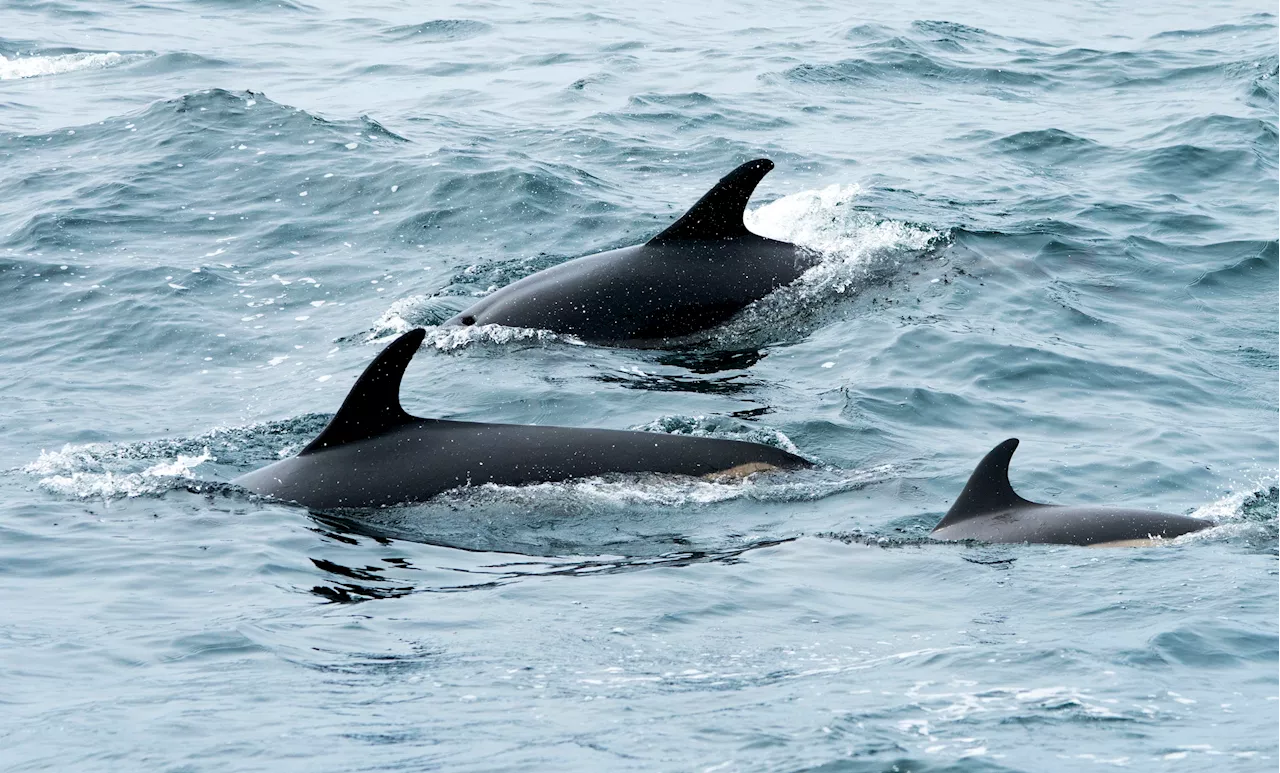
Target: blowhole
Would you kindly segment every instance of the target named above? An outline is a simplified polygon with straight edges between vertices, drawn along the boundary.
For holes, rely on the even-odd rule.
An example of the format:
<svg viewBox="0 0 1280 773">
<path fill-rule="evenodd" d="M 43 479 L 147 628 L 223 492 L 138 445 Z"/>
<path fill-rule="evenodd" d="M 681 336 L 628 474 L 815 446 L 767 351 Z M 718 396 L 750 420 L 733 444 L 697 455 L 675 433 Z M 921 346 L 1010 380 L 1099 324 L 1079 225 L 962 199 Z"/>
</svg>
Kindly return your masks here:
<svg viewBox="0 0 1280 773">
<path fill-rule="evenodd" d="M 461 317 L 460 321 L 463 326 L 471 326 L 475 324 L 476 320 L 474 316 L 466 315 Z"/>
</svg>

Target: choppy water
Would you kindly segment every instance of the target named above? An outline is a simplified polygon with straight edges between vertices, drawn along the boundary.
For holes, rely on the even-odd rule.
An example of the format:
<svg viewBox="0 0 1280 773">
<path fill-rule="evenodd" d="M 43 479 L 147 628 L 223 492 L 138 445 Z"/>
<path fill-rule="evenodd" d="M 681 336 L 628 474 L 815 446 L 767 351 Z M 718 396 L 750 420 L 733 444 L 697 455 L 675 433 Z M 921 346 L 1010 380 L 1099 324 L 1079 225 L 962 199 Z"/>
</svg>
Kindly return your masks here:
<svg viewBox="0 0 1280 773">
<path fill-rule="evenodd" d="M 835 4 L 667 3 L 632 11 L 556 3 L 6 1 L 0 8 L 0 430 L 0 768 L 7 770 L 625 770 L 822 771 L 1275 770 L 1277 758 L 1277 27 L 1274 4 L 922 3 L 875 9 Z M 253 500 L 225 482 L 308 441 L 388 335 L 445 319 L 480 294 L 570 257 L 645 240 L 739 162 L 762 155 L 779 163 L 755 197 L 750 227 L 821 252 L 815 270 L 682 352 L 601 349 L 536 331 L 435 332 L 406 375 L 406 405 L 417 415 L 702 433 L 792 446 L 822 467 L 733 484 L 637 477 L 457 492 L 420 507 L 325 516 Z M 1144 506 L 1213 517 L 1218 527 L 1153 550 L 935 545 L 924 539 L 984 451 L 1010 435 L 1022 438 L 1013 480 L 1032 499 Z"/>
</svg>

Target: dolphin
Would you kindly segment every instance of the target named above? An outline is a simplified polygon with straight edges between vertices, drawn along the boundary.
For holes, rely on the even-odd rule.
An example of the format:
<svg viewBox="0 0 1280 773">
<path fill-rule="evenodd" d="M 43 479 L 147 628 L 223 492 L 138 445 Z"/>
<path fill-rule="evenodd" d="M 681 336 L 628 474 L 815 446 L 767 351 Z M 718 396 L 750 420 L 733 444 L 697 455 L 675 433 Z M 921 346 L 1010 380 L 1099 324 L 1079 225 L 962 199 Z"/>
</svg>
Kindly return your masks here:
<svg viewBox="0 0 1280 773">
<path fill-rule="evenodd" d="M 1009 480 L 1009 467 L 1012 455 L 1019 444 L 1018 439 L 1008 439 L 989 452 L 978 465 L 957 500 L 930 535 L 941 540 L 976 540 L 991 543 L 1032 543 L 1089 546 L 1135 546 L 1149 544 L 1156 539 L 1168 539 L 1210 527 L 1214 523 L 1199 518 L 1137 509 L 1091 506 L 1059 506 L 1031 502 L 1015 494 Z"/>
<path fill-rule="evenodd" d="M 812 467 L 807 460 L 777 448 L 748 442 L 646 432 L 452 421 L 412 417 L 401 408 L 399 394 L 403 373 L 426 335 L 421 327 L 404 334 L 385 348 L 365 370 L 325 429 L 297 455 L 236 478 L 231 482 L 256 494 L 317 509 L 377 507 L 424 501 L 446 490 L 485 483 L 516 485 L 557 481 L 605 474 L 646 472 L 709 477 L 738 477 L 765 470 Z"/>
<path fill-rule="evenodd" d="M 677 221 L 646 243 L 577 258 L 533 274 L 494 292 L 445 322 L 445 326 L 497 325 L 548 330 L 578 337 L 586 342 L 638 347 L 653 347 L 721 324 L 749 304 L 790 283 L 816 263 L 816 255 L 796 245 L 759 236 L 747 230 L 743 218 L 749 198 L 760 181 L 775 166 L 768 158 L 746 162 L 722 179 Z"/>
</svg>

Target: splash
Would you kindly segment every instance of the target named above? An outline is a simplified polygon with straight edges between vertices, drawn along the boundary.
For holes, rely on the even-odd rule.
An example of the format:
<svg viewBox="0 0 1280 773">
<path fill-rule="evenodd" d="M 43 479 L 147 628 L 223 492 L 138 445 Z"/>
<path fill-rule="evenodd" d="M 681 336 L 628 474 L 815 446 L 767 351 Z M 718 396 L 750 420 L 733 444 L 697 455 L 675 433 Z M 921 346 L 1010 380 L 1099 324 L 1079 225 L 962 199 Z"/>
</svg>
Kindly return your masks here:
<svg viewBox="0 0 1280 773">
<path fill-rule="evenodd" d="M 999 721 L 1025 723 L 1029 721 L 1129 722 L 1146 720 L 1150 715 L 1139 705 L 1123 706 L 1113 699 L 1093 694 L 1090 689 L 1066 685 L 1030 686 L 1003 685 L 983 687 L 971 680 L 954 680 L 946 685 L 928 681 L 917 682 L 903 694 L 907 702 L 898 709 L 909 717 L 896 721 L 896 726 L 905 744 L 916 747 L 925 754 L 954 758 L 985 756 L 990 752 L 983 741 L 972 736 L 973 723 L 978 716 Z M 1124 765 L 1124 758 L 1117 760 L 1096 760 Z"/>
<path fill-rule="evenodd" d="M 0 55 L 0 80 L 8 80 L 60 74 L 84 70 L 102 69 L 147 57 L 143 54 L 123 54 L 115 52 L 95 53 L 82 52 L 62 55 L 17 57 L 10 59 Z"/>
<path fill-rule="evenodd" d="M 438 328 L 432 331 L 427 340 L 438 350 L 445 351 L 466 346 L 479 341 L 497 344 L 505 344 L 522 341 L 537 342 L 547 342 L 556 341 L 579 346 L 585 345 L 583 341 L 571 335 L 559 334 L 546 330 L 508 327 L 492 324 L 459 328 Z"/>
<path fill-rule="evenodd" d="M 417 326 L 416 321 L 421 319 L 423 307 L 433 297 L 426 295 L 417 295 L 396 300 L 373 324 L 372 328 L 365 337 L 366 342 L 377 342 L 392 336 L 402 335 Z"/>
<path fill-rule="evenodd" d="M 104 468 L 104 459 L 110 457 L 110 453 L 100 455 L 90 446 L 67 446 L 61 451 L 50 453 L 42 451 L 39 459 L 23 468 L 23 472 L 42 476 L 39 482 L 40 486 L 51 493 L 79 499 L 95 499 L 132 498 L 163 493 L 171 489 L 197 482 L 192 474 L 194 468 L 214 458 L 207 447 L 195 456 L 179 454 L 173 460 L 160 462 L 137 472 L 124 472 Z"/>
<path fill-rule="evenodd" d="M 766 237 L 793 243 L 817 255 L 817 262 L 794 282 L 751 304 L 710 337 L 721 346 L 746 346 L 758 341 L 763 332 L 768 337 L 806 331 L 819 324 L 821 311 L 840 299 L 849 297 L 897 275 L 904 267 L 945 237 L 938 231 L 889 219 L 881 219 L 853 205 L 862 190 L 858 185 L 832 185 L 820 190 L 811 190 L 793 194 L 746 213 L 745 222 L 751 231 Z"/>
<path fill-rule="evenodd" d="M 227 465 L 232 472 L 241 467 L 265 464 L 291 453 L 298 444 L 318 432 L 327 420 L 326 415 L 310 414 L 295 419 L 231 428 L 219 428 L 192 438 L 173 438 L 127 443 L 68 444 L 58 451 L 41 451 L 39 458 L 21 468 L 22 472 L 37 478 L 40 487 L 56 495 L 79 499 L 114 499 L 161 495 L 170 490 L 221 485 L 197 474 L 197 470 L 213 472 L 213 464 Z"/>
<path fill-rule="evenodd" d="M 429 329 L 422 346 L 434 347 L 436 351 L 447 352 L 480 344 L 496 344 L 500 346 L 515 343 L 566 343 L 572 346 L 585 346 L 581 339 L 547 330 L 537 330 L 533 328 L 509 328 L 503 325 L 474 325 L 466 327 L 452 325 L 447 328 Z M 378 320 L 366 338 L 366 343 L 384 343 L 415 328 L 410 320 L 419 310 L 424 297 L 402 298 L 391 306 Z"/>
<path fill-rule="evenodd" d="M 1269 473 L 1235 491 L 1198 508 L 1189 515 L 1211 521 L 1215 525 L 1208 529 L 1184 535 L 1173 540 L 1174 544 L 1205 541 L 1228 540 L 1240 540 L 1269 552 L 1274 552 L 1277 533 L 1280 528 L 1278 517 L 1280 493 L 1275 473 Z"/>
<path fill-rule="evenodd" d="M 444 492 L 434 504 L 470 508 L 501 504 L 523 510 L 549 510 L 564 514 L 597 514 L 603 511 L 658 508 L 672 509 L 702 506 L 737 500 L 774 503 L 813 501 L 838 493 L 856 490 L 889 479 L 897 470 L 891 465 L 880 465 L 862 470 L 844 470 L 826 469 L 759 473 L 737 480 L 727 481 L 654 474 L 609 475 L 558 482 L 513 486 L 490 484 Z"/>
<path fill-rule="evenodd" d="M 555 264 L 540 256 L 496 263 L 469 265 L 456 274 L 449 286 L 435 293 L 414 295 L 396 300 L 374 323 L 372 327 L 364 336 L 365 342 L 381 341 L 389 336 L 402 334 L 412 328 L 424 326 L 438 326 L 461 310 L 448 301 L 452 298 L 463 298 L 468 306 L 477 298 L 484 297 L 527 275 Z M 532 339 L 554 340 L 555 334 L 548 331 L 535 331 L 528 329 L 512 336 L 491 329 L 494 325 L 469 328 L 473 332 L 456 335 L 454 330 L 440 329 L 441 335 L 430 337 L 440 349 L 450 349 L 481 342 L 500 343 Z M 477 285 L 482 289 L 472 289 Z"/>
<path fill-rule="evenodd" d="M 808 190 L 787 196 L 746 213 L 744 219 L 749 230 L 762 236 L 796 244 L 822 255 L 821 261 L 797 281 L 811 285 L 826 284 L 837 293 L 848 292 L 853 278 L 865 273 L 861 270 L 878 259 L 892 258 L 895 265 L 907 254 L 925 250 L 941 236 L 939 232 L 897 221 L 879 218 L 855 207 L 855 201 L 862 191 L 860 186 L 834 184 L 820 190 Z"/>
<path fill-rule="evenodd" d="M 782 431 L 752 425 L 726 416 L 696 416 L 670 415 L 630 428 L 636 431 L 657 432 L 751 442 L 778 448 L 798 456 L 805 456 L 795 444 Z"/>
</svg>

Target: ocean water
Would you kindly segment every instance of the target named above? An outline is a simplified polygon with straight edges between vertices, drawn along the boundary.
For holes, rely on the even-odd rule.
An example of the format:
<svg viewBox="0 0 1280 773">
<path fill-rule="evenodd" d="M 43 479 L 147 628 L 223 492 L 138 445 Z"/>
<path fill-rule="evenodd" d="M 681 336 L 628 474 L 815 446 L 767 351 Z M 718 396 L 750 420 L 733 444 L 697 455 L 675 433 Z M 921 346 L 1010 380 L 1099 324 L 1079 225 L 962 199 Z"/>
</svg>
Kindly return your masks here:
<svg viewBox="0 0 1280 773">
<path fill-rule="evenodd" d="M 1277 681 L 1277 20 L 1275 4 L 1240 2 L 965 4 L 655 3 L 633 8 L 557 2 L 5 0 L 0 6 L 0 763 L 4 771 L 1078 771 L 1274 771 L 1279 761 Z M 405 407 L 422 416 L 695 433 L 776 443 L 820 463 L 814 470 L 725 483 L 643 476 L 454 491 L 420 507 L 326 514 L 257 500 L 228 483 L 236 475 L 295 451 L 321 428 L 360 371 L 390 336 L 418 325 L 431 333 L 405 378 Z M 737 163 L 763 155 L 778 163 L 751 202 L 749 227 L 820 253 L 815 269 L 696 342 L 668 352 L 603 348 L 536 330 L 434 328 L 475 298 L 547 265 L 654 235 Z M 1213 518 L 1215 528 L 1148 549 L 938 544 L 926 538 L 983 454 L 1007 436 L 1024 441 L 1012 465 L 1015 487 L 1037 501 L 1140 506 Z"/>
</svg>

